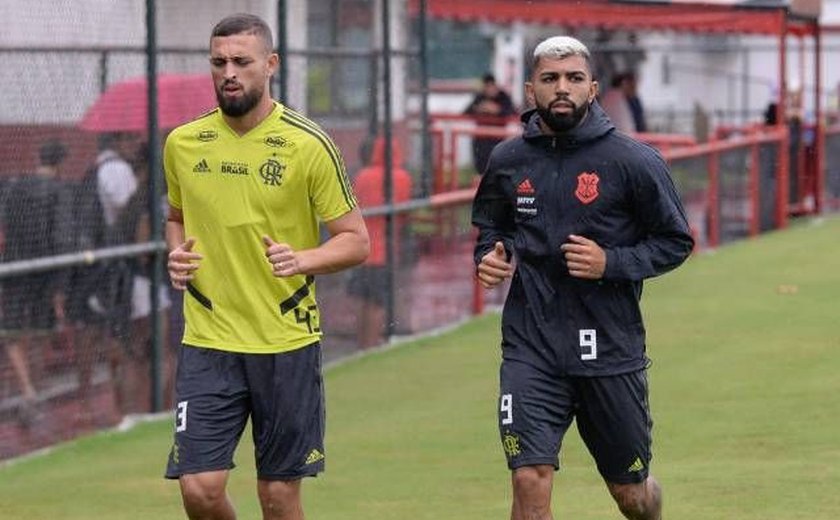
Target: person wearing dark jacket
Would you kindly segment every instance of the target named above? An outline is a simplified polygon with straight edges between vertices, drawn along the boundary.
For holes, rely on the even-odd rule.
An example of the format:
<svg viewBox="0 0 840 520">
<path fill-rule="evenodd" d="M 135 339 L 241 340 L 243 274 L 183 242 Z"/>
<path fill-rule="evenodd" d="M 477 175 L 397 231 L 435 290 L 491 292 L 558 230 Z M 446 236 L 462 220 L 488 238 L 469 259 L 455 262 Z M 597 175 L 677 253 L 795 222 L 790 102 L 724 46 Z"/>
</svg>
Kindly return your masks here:
<svg viewBox="0 0 840 520">
<path fill-rule="evenodd" d="M 60 179 L 61 166 L 69 151 L 60 140 L 50 139 L 39 147 L 39 165 L 34 173 L 25 175 L 15 181 L 8 189 L 6 201 L 0 213 L 0 236 L 4 236 L 3 260 L 7 262 L 32 260 L 64 252 L 65 220 L 61 212 L 65 209 L 66 187 Z M 54 269 L 48 271 L 27 273 L 2 279 L 0 325 L 9 363 L 20 384 L 21 392 L 18 413 L 23 425 L 29 427 L 42 415 L 43 396 L 39 396 L 29 366 L 32 348 L 47 337 L 45 333 L 64 326 L 65 295 L 63 290 L 64 270 Z"/>
<path fill-rule="evenodd" d="M 516 114 L 515 106 L 509 94 L 498 85 L 493 74 L 487 73 L 482 77 L 482 88 L 475 95 L 463 113 L 473 116 L 477 125 L 485 127 L 505 127 L 508 118 Z M 488 159 L 494 147 L 504 139 L 499 137 L 486 135 L 475 135 L 472 140 L 473 162 L 476 175 L 482 175 L 485 171 Z"/>
<path fill-rule="evenodd" d="M 524 133 L 495 147 L 474 200 L 472 221 L 479 231 L 474 254 L 479 282 L 488 289 L 512 278 L 502 317 L 499 417 L 500 438 L 512 473 L 513 497 L 511 520 L 550 519 L 553 471 L 558 469 L 561 441 L 573 419 L 622 514 L 628 519 L 655 520 L 661 519 L 661 488 L 648 470 L 651 459 L 651 421 L 648 399 L 644 326 L 639 306 L 643 280 L 673 270 L 689 256 L 694 245 L 685 214 L 663 159 L 654 149 L 617 131 L 595 100 L 598 91 L 587 47 L 572 37 L 552 37 L 539 44 L 534 51 L 530 80 L 524 83 L 528 100 L 535 108 L 523 114 Z"/>
</svg>

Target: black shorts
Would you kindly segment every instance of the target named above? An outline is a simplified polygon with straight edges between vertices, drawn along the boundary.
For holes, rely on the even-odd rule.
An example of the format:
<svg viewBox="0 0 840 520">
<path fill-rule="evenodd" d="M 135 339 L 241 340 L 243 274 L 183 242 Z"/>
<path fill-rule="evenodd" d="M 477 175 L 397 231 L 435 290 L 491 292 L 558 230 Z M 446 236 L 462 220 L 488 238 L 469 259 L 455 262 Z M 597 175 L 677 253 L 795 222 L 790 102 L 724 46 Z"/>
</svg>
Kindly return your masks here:
<svg viewBox="0 0 840 520">
<path fill-rule="evenodd" d="M 3 280 L 2 289 L 2 320 L 0 327 L 6 332 L 12 334 L 24 331 L 52 329 L 55 325 L 56 319 L 52 300 L 56 292 L 54 273 L 35 273 L 16 276 Z"/>
<path fill-rule="evenodd" d="M 643 482 L 647 477 L 651 459 L 652 421 L 649 409 L 646 370 L 605 377 L 560 377 L 540 370 L 522 361 L 504 360 L 500 372 L 499 425 L 502 444 L 510 470 L 524 466 L 547 464 L 559 469 L 559 454 L 563 437 L 573 420 L 577 420 L 577 427 L 603 478 L 608 482 L 622 484 Z"/>
<path fill-rule="evenodd" d="M 307 476 L 314 476 L 324 470 L 324 447 L 325 413 L 320 344 L 316 343 L 290 352 L 274 354 L 242 354 L 184 345 L 179 349 L 176 382 L 175 434 L 165 476 L 174 479 L 186 474 L 232 469 L 234 453 L 249 417 L 251 418 L 256 461 L 257 475 L 260 480 L 294 480 Z"/>
<path fill-rule="evenodd" d="M 91 325 L 105 327 L 113 338 L 124 338 L 128 336 L 131 310 L 134 272 L 134 268 L 131 261 L 122 259 L 97 263 L 91 266 L 80 266 L 72 271 L 66 302 L 66 313 L 68 320 L 79 325 Z"/>
<path fill-rule="evenodd" d="M 388 281 L 389 271 L 385 266 L 362 265 L 353 270 L 350 281 L 348 283 L 348 293 L 353 296 L 357 297 L 380 306 L 384 306 L 388 289 Z"/>
</svg>

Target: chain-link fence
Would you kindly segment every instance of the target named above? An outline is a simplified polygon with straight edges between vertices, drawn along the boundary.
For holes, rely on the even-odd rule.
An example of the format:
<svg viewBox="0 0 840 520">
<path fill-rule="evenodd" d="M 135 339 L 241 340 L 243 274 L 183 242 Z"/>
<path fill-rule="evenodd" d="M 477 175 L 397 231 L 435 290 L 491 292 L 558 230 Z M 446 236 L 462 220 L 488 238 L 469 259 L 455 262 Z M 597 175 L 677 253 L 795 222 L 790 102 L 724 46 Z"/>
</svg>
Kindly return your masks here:
<svg viewBox="0 0 840 520">
<path fill-rule="evenodd" d="M 116 423 L 127 414 L 164 409 L 171 404 L 174 360 L 183 329 L 182 294 L 163 281 L 162 222 L 166 209 L 158 146 L 168 131 L 216 104 L 208 70 L 207 47 L 211 26 L 229 12 L 244 11 L 262 15 L 282 38 L 276 43 L 284 61 L 273 85 L 274 95 L 323 126 L 341 150 L 373 236 L 374 264 L 317 279 L 325 358 L 332 361 L 401 335 L 411 335 L 448 326 L 475 313 L 484 303 L 501 304 L 505 291 L 477 292 L 472 263 L 473 230 L 469 222 L 470 189 L 475 179 L 470 164 L 470 139 L 477 134 L 495 135 L 501 128 L 469 126 L 451 134 L 424 124 L 427 66 L 416 34 L 424 25 L 408 19 L 406 3 L 365 0 L 231 0 L 223 5 L 196 0 L 53 1 L 0 2 L 0 17 L 8 21 L 0 37 L 5 97 L 0 117 L 0 252 L 0 460 Z M 707 153 L 673 156 L 670 166 L 701 248 L 779 226 L 780 204 L 792 187 L 779 185 L 780 139 Z M 835 210 L 840 194 L 836 176 L 837 128 L 826 137 L 826 199 Z M 159 139 L 148 136 L 147 75 L 157 70 Z M 386 171 L 392 171 L 395 206 L 386 203 L 380 181 Z M 392 143 L 392 163 L 388 166 L 376 143 Z M 148 27 L 145 21 L 149 5 L 157 5 L 157 22 Z M 150 70 L 147 37 L 152 36 L 155 62 Z M 450 48 L 439 43 L 430 51 L 444 54 Z M 470 63 L 470 71 L 483 72 L 486 64 Z M 104 169 L 110 182 L 98 181 Z M 454 192 L 440 198 L 435 191 Z M 370 186 L 368 176 L 381 179 Z"/>
<path fill-rule="evenodd" d="M 318 122 L 340 147 L 372 231 L 377 264 L 317 279 L 327 361 L 387 342 L 390 337 L 417 333 L 445 326 L 473 313 L 474 286 L 467 198 L 445 208 L 432 208 L 423 156 L 422 83 L 408 73 L 424 70 L 416 50 L 407 49 L 405 11 L 398 9 L 385 19 L 371 1 L 311 2 L 237 1 L 225 6 L 207 6 L 203 1 L 158 2 L 156 58 L 159 138 L 150 140 L 148 134 L 146 8 L 155 2 L 128 0 L 110 3 L 33 1 L 12 12 L 4 2 L 0 12 L 15 23 L 0 39 L 0 57 L 10 92 L 0 119 L 0 208 L 2 259 L 0 266 L 0 459 L 117 423 L 126 415 L 170 406 L 175 352 L 182 334 L 182 295 L 154 274 L 163 271 L 161 224 L 166 210 L 162 177 L 154 144 L 162 142 L 167 131 L 216 105 L 205 49 L 213 23 L 231 12 L 246 11 L 263 15 L 276 30 L 281 7 L 286 10 L 284 72 L 273 84 L 274 94 L 285 93 L 285 102 Z M 398 212 L 383 199 L 380 186 L 362 187 L 365 172 L 380 176 L 390 170 L 406 173 L 407 199 Z M 377 135 L 400 151 L 390 167 L 369 153 Z M 394 34 L 387 50 L 381 34 Z M 386 68 L 382 56 L 386 50 L 393 57 Z M 392 88 L 383 88 L 386 72 Z M 308 44 L 295 46 L 297 36 Z"/>
</svg>

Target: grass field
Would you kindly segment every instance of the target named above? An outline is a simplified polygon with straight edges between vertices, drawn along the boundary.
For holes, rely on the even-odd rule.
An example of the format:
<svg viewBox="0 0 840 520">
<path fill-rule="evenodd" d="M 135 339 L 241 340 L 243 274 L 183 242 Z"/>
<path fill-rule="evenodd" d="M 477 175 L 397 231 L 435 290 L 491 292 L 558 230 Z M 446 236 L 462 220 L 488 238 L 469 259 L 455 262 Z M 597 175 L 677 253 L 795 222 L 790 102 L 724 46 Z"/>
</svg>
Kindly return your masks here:
<svg viewBox="0 0 840 520">
<path fill-rule="evenodd" d="M 756 520 L 781 519 L 835 520 L 840 517 L 840 318 L 840 218 L 806 223 L 691 258 L 680 270 L 647 284 L 643 300 L 651 358 L 651 400 L 656 422 L 653 471 L 665 489 L 665 518 L 672 520 Z M 509 483 L 495 427 L 499 316 L 487 315 L 447 333 L 347 362 L 328 370 L 328 472 L 305 483 L 305 503 L 310 520 L 399 519 L 503 519 L 508 517 Z M 141 425 L 127 433 L 106 433 L 61 446 L 46 455 L 28 458 L 0 468 L 0 519 L 183 519 L 176 484 L 160 478 L 170 440 L 169 421 Z M 554 508 L 557 519 L 620 519 L 574 429 L 568 435 L 555 488 Z M 239 468 L 233 472 L 229 488 L 242 518 L 259 518 L 250 441 L 244 441 L 238 454 Z"/>
</svg>

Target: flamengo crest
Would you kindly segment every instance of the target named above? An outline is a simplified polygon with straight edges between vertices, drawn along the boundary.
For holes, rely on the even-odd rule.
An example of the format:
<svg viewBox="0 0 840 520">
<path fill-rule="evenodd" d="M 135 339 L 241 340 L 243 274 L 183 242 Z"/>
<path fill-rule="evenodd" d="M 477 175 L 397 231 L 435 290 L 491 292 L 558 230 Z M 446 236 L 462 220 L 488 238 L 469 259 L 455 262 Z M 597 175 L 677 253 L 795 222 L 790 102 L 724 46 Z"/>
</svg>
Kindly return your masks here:
<svg viewBox="0 0 840 520">
<path fill-rule="evenodd" d="M 598 186 L 599 178 L 596 172 L 582 172 L 577 176 L 578 184 L 574 195 L 584 204 L 588 204 L 594 201 L 599 196 Z"/>
</svg>

